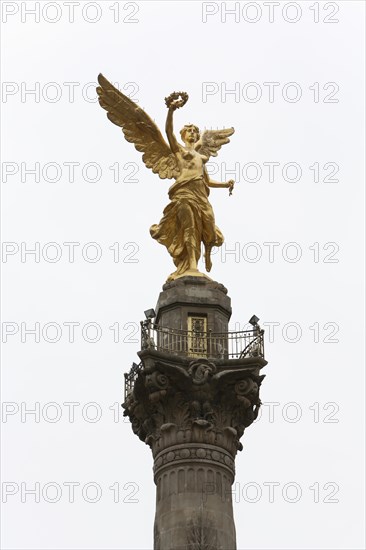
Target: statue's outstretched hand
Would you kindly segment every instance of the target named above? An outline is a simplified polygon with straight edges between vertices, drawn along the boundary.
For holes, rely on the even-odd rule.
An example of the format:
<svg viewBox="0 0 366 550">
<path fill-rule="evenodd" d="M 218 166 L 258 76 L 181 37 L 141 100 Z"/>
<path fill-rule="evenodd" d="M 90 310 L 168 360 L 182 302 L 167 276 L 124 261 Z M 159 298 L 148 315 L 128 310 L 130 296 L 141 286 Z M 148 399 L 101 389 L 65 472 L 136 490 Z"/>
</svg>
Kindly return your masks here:
<svg viewBox="0 0 366 550">
<path fill-rule="evenodd" d="M 231 196 L 233 192 L 235 181 L 232 179 L 227 182 L 227 183 L 229 190 L 229 196 Z"/>
</svg>

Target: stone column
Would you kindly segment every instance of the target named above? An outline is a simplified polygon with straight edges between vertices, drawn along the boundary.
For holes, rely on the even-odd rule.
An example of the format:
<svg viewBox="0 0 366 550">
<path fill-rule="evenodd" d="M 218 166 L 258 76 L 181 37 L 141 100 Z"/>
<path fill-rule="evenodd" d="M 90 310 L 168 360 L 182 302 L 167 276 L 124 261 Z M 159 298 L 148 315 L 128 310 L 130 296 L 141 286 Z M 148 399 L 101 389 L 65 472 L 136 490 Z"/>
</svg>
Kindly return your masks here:
<svg viewBox="0 0 366 550">
<path fill-rule="evenodd" d="M 154 478 L 157 486 L 156 511 L 154 530 L 154 549 L 181 549 L 194 548 L 231 550 L 236 548 L 235 528 L 232 508 L 231 487 L 234 477 L 234 466 L 232 456 L 216 445 L 203 444 L 195 443 L 182 443 L 167 448 L 156 456 L 154 463 Z"/>
<path fill-rule="evenodd" d="M 133 430 L 139 438 L 151 447 L 154 460 L 154 480 L 157 486 L 154 534 L 154 550 L 236 550 L 236 542 L 231 489 L 235 474 L 234 462 L 237 451 L 243 448 L 239 441 L 245 430 L 257 417 L 260 404 L 259 387 L 264 376 L 260 376 L 260 370 L 267 362 L 259 355 L 254 353 L 238 359 L 203 357 L 192 357 L 183 353 L 167 353 L 151 346 L 139 352 L 141 364 L 136 374 L 133 388 L 127 396 L 124 404 L 125 412 L 130 418 Z M 180 326 L 184 328 L 189 312 L 205 314 L 222 328 L 230 316 L 230 301 L 223 289 L 209 287 L 209 283 L 201 287 L 204 300 L 199 302 L 191 281 L 189 285 L 181 284 L 175 300 L 165 294 L 160 295 L 157 308 L 160 318 L 170 316 L 169 324 L 174 323 L 177 329 L 178 321 L 173 315 L 179 315 L 182 322 Z M 214 298 L 215 292 L 221 292 L 225 297 Z"/>
</svg>

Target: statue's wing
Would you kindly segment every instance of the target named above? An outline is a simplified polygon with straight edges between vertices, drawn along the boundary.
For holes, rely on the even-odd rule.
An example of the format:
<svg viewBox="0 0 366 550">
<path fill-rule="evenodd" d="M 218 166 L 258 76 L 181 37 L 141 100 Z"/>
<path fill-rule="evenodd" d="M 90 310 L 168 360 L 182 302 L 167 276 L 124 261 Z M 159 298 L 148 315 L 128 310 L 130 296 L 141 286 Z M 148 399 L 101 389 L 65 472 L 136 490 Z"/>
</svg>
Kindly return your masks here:
<svg viewBox="0 0 366 550">
<path fill-rule="evenodd" d="M 107 112 L 107 116 L 113 123 L 122 128 L 126 140 L 133 143 L 138 151 L 143 153 L 143 160 L 146 166 L 159 175 L 161 179 L 178 177 L 179 171 L 177 160 L 153 120 L 133 101 L 114 87 L 102 74 L 99 74 L 98 81 L 100 85 L 97 89 L 100 104 Z"/>
<path fill-rule="evenodd" d="M 218 152 L 222 145 L 230 142 L 229 136 L 230 136 L 235 132 L 234 128 L 228 128 L 230 129 L 212 130 L 208 130 L 204 131 L 199 141 L 196 143 L 195 148 L 200 154 L 209 157 L 213 156 L 216 157 Z"/>
</svg>

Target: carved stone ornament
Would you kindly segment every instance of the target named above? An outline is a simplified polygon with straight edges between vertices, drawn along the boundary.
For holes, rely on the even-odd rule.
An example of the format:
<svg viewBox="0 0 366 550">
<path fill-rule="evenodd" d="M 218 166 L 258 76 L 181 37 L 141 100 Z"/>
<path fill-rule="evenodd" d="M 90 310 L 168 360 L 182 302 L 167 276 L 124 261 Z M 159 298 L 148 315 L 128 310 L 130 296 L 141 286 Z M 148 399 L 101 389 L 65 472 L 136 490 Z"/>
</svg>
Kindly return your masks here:
<svg viewBox="0 0 366 550">
<path fill-rule="evenodd" d="M 204 358 L 188 361 L 184 364 L 177 364 L 151 357 L 155 352 L 140 352 L 151 356 L 143 359 L 144 366 L 136 379 L 133 390 L 129 393 L 123 406 L 125 410 L 124 414 L 130 418 L 133 431 L 143 441 L 151 447 L 155 457 L 165 449 L 172 446 L 186 444 L 202 444 L 215 445 L 229 452 L 233 458 L 237 451 L 242 449 L 240 439 L 246 429 L 257 417 L 260 405 L 259 388 L 264 377 L 258 374 L 260 365 L 253 364 L 253 360 L 244 360 L 233 368 L 217 365 Z"/>
</svg>

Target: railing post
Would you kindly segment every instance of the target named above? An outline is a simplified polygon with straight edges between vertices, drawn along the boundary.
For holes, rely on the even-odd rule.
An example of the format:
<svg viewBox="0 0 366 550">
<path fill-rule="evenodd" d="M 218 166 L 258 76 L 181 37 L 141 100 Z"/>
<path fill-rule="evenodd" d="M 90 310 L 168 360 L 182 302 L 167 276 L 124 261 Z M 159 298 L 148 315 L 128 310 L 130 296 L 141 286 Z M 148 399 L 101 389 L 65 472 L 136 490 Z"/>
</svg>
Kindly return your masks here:
<svg viewBox="0 0 366 550">
<path fill-rule="evenodd" d="M 147 349 L 150 347 L 151 341 L 151 333 L 150 335 L 151 327 L 151 320 L 149 319 L 144 320 L 146 321 L 142 321 L 140 322 L 141 328 L 141 349 Z"/>
</svg>

